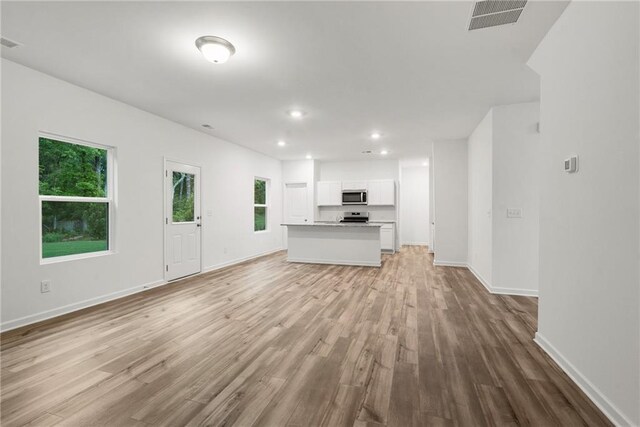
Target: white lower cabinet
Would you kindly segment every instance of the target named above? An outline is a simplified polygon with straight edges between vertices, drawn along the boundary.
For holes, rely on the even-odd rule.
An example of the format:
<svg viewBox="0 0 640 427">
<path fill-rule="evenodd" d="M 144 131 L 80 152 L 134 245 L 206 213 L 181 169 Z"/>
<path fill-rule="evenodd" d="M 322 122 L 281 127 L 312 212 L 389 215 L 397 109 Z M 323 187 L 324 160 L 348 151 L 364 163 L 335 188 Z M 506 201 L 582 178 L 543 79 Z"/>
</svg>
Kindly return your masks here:
<svg viewBox="0 0 640 427">
<path fill-rule="evenodd" d="M 388 251 L 395 252 L 395 247 L 394 224 L 390 223 L 390 224 L 383 224 L 380 230 L 381 236 L 381 249 L 384 251 Z"/>
</svg>

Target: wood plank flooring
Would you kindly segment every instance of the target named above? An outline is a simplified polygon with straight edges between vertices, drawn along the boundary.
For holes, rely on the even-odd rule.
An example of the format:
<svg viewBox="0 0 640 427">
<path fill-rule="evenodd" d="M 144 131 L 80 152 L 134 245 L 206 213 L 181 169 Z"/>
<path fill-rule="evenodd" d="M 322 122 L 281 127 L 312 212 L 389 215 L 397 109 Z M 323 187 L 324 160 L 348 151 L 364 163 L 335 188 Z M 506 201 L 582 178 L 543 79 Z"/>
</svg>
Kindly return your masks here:
<svg viewBox="0 0 640 427">
<path fill-rule="evenodd" d="M 586 397 L 532 341 L 536 327 L 537 299 L 490 295 L 465 268 L 434 267 L 425 247 L 406 247 L 394 255 L 385 255 L 382 268 L 288 264 L 283 252 L 199 276 L 36 325 L 3 334 L 1 350 L 1 422 L 2 426 L 37 425 L 179 426 L 184 425 L 295 426 L 445 426 L 524 425 L 552 426 L 611 425 Z"/>
</svg>

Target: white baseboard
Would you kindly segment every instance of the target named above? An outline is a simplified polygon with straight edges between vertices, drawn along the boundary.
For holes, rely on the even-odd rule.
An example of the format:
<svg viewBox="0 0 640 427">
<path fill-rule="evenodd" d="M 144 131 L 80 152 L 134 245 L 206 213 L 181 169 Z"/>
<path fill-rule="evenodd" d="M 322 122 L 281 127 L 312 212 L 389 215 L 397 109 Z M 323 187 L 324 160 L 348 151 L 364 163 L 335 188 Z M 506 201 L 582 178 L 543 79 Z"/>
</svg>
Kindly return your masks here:
<svg viewBox="0 0 640 427">
<path fill-rule="evenodd" d="M 482 277 L 474 268 L 472 265 L 468 264 L 467 263 L 467 267 L 471 273 L 475 276 L 478 281 L 486 288 L 488 292 L 493 294 L 494 293 L 491 286 L 489 282 Z"/>
<path fill-rule="evenodd" d="M 404 242 L 400 245 L 403 246 L 428 246 L 428 243 L 426 242 Z"/>
<path fill-rule="evenodd" d="M 492 287 L 492 294 L 505 295 L 527 296 L 532 297 L 538 297 L 538 291 L 536 290 L 526 289 L 510 288 L 496 287 Z"/>
<path fill-rule="evenodd" d="M 148 283 L 86 300 L 30 315 L 4 322 L 0 326 L 0 331 L 4 332 L 24 326 L 56 317 L 100 304 L 144 291 L 164 285 L 168 283 L 162 279 L 157 281 Z"/>
<path fill-rule="evenodd" d="M 217 270 L 233 265 L 248 261 L 268 255 L 284 250 L 286 248 L 276 248 L 278 249 L 273 249 L 256 254 L 244 257 L 238 258 L 221 263 L 210 266 L 204 268 L 200 274 L 202 274 Z"/>
<path fill-rule="evenodd" d="M 534 342 L 554 360 L 558 365 L 571 379 L 609 419 L 612 423 L 618 426 L 634 426 L 633 422 L 620 411 L 614 404 L 610 402 L 598 388 L 593 384 L 566 358 L 547 340 L 538 332 L 536 332 Z"/>
<path fill-rule="evenodd" d="M 340 265 L 357 266 L 374 267 L 378 267 L 382 266 L 380 262 L 365 262 L 361 261 L 339 260 L 322 260 L 314 259 L 296 258 L 292 258 L 288 257 L 286 261 L 297 263 L 323 264 Z"/>
<path fill-rule="evenodd" d="M 455 267 L 467 267 L 467 266 L 466 262 L 449 261 L 445 261 L 439 260 L 434 259 L 433 264 L 434 266 Z"/>
<path fill-rule="evenodd" d="M 478 280 L 491 294 L 506 295 L 529 296 L 534 297 L 538 297 L 538 291 L 529 289 L 510 288 L 498 287 L 494 287 L 486 280 L 474 269 L 472 265 L 468 264 L 466 265 L 469 270 Z"/>
<path fill-rule="evenodd" d="M 0 332 L 6 332 L 19 327 L 25 326 L 83 309 L 148 290 L 154 288 L 179 281 L 179 278 L 174 281 L 168 282 L 164 280 L 160 280 L 141 285 L 136 286 L 123 290 L 78 302 L 16 319 L 4 322 L 0 326 Z M 187 277 L 192 277 L 206 273 L 273 253 L 283 250 L 279 248 L 258 254 L 236 259 L 205 268 L 199 273 Z"/>
</svg>

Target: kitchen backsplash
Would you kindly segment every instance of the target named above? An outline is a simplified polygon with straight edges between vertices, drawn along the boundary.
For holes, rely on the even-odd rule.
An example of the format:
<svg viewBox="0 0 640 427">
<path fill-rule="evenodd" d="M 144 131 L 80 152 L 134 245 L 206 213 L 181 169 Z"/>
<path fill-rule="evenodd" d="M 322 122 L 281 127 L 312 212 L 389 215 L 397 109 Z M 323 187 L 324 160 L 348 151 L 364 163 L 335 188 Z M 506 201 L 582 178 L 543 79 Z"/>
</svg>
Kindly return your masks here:
<svg viewBox="0 0 640 427">
<path fill-rule="evenodd" d="M 388 206 L 323 206 L 318 208 L 318 214 L 317 221 L 335 221 L 338 216 L 343 214 L 343 212 L 369 212 L 370 216 L 370 221 L 397 221 L 396 207 Z"/>
</svg>

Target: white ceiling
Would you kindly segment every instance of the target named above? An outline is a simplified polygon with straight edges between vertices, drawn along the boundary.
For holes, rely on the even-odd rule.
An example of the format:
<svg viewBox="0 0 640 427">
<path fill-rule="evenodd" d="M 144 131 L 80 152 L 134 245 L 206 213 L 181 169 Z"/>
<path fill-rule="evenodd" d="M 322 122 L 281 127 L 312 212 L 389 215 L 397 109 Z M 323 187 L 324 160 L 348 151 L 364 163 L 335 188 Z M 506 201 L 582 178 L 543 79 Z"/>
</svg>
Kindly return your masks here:
<svg viewBox="0 0 640 427">
<path fill-rule="evenodd" d="M 539 99 L 539 79 L 524 63 L 564 9 L 567 2 L 530 1 L 517 24 L 468 32 L 467 28 L 473 2 L 47 2 L 2 2 L 2 36 L 24 44 L 14 49 L 1 48 L 4 57 L 193 128 L 281 159 L 299 159 L 309 153 L 318 159 L 358 159 L 378 157 L 380 148 L 388 149 L 392 158 L 426 156 L 427 141 L 467 137 L 491 106 Z M 238 51 L 225 65 L 214 65 L 204 60 L 193 44 L 200 35 L 216 35 L 230 40 Z M 285 112 L 294 107 L 303 109 L 308 115 L 300 120 L 291 119 Z M 373 142 L 367 135 L 374 129 L 384 133 L 381 139 Z M 289 143 L 284 149 L 276 146 L 280 138 Z M 201 127 L 205 122 L 216 129 L 209 131 Z M 373 155 L 360 154 L 367 149 L 375 150 Z"/>
</svg>

